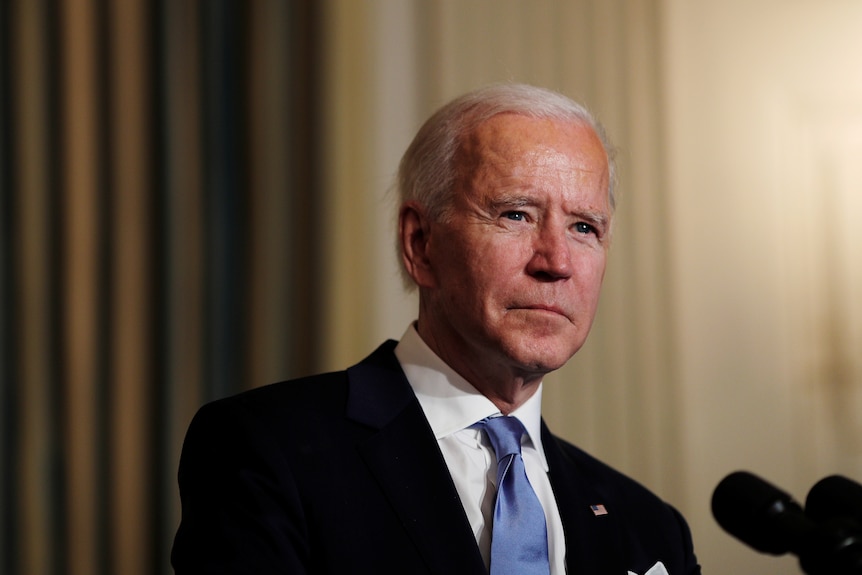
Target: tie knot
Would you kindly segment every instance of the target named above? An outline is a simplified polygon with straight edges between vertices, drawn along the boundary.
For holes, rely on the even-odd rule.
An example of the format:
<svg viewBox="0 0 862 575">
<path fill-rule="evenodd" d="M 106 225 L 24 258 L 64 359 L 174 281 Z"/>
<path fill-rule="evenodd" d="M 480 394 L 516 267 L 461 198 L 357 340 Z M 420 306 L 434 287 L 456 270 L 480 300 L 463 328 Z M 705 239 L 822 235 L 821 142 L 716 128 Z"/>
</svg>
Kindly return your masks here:
<svg viewBox="0 0 862 575">
<path fill-rule="evenodd" d="M 517 418 L 509 416 L 504 416 L 486 419 L 480 422 L 485 429 L 497 457 L 498 461 L 510 454 L 521 454 L 521 437 L 526 431 L 524 426 Z"/>
</svg>

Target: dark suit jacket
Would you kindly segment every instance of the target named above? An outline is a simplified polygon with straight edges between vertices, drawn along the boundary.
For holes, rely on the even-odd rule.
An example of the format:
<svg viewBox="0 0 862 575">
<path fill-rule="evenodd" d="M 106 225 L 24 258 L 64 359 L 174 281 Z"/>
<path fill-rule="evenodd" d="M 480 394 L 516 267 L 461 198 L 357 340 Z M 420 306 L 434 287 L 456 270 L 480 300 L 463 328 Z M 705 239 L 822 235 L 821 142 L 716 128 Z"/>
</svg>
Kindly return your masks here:
<svg viewBox="0 0 862 575">
<path fill-rule="evenodd" d="M 193 419 L 185 441 L 179 469 L 182 518 L 174 543 L 171 559 L 177 573 L 405 574 L 482 575 L 486 570 L 448 470 L 424 414 L 393 353 L 395 342 L 387 342 L 361 363 L 347 370 L 263 387 L 204 406 Z M 679 514 L 640 485 L 551 434 L 544 425 L 542 430 L 550 477 L 566 533 L 568 574 L 625 575 L 629 570 L 641 575 L 661 560 L 671 575 L 699 574 L 688 528 Z M 603 504 L 608 514 L 596 516 L 589 506 Z"/>
</svg>

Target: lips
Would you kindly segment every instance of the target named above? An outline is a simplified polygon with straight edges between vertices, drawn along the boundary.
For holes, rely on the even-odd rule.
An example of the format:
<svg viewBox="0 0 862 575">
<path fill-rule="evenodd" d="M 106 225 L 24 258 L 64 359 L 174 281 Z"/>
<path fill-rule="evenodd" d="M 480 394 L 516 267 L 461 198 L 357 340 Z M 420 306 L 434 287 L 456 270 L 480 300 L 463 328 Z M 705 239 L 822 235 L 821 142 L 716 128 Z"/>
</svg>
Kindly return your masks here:
<svg viewBox="0 0 862 575">
<path fill-rule="evenodd" d="M 520 309 L 530 311 L 540 311 L 547 312 L 559 315 L 569 320 L 570 315 L 563 309 L 554 305 L 544 304 L 531 304 L 529 305 L 523 305 L 513 306 L 507 309 L 511 311 Z"/>
</svg>

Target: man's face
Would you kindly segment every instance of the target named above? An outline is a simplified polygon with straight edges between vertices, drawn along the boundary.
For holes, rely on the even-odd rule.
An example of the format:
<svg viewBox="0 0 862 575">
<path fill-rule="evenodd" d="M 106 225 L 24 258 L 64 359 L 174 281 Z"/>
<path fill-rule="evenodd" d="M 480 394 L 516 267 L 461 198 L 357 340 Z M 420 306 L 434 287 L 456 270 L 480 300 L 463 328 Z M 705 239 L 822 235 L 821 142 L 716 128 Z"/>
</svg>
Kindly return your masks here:
<svg viewBox="0 0 862 575">
<path fill-rule="evenodd" d="M 540 376 L 562 366 L 584 343 L 596 311 L 606 263 L 612 213 L 608 201 L 608 161 L 598 136 L 586 124 L 558 122 L 505 113 L 488 120 L 463 141 L 459 153 L 458 176 L 453 204 L 445 221 L 429 223 L 427 239 L 428 277 L 421 283 L 420 331 L 439 355 L 461 372 L 479 368 L 475 362 L 495 362 L 499 369 Z"/>
</svg>

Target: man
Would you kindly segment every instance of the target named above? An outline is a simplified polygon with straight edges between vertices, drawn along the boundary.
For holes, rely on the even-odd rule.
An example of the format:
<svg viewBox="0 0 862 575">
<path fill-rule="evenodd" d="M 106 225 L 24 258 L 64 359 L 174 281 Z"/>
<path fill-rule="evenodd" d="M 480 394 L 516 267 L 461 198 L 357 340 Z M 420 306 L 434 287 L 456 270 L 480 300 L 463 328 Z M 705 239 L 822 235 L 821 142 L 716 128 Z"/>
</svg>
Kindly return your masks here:
<svg viewBox="0 0 862 575">
<path fill-rule="evenodd" d="M 419 290 L 419 315 L 399 343 L 387 342 L 364 361 L 346 371 L 272 385 L 204 406 L 190 426 L 178 474 L 184 513 L 171 556 L 177 573 L 413 573 L 460 574 L 506 573 L 694 575 L 699 572 L 687 526 L 680 515 L 641 486 L 550 433 L 540 417 L 542 376 L 563 366 L 584 344 L 596 310 L 610 242 L 614 202 L 614 165 L 602 130 L 582 107 L 555 93 L 524 85 L 498 85 L 468 94 L 443 107 L 424 124 L 405 154 L 400 167 L 399 250 L 406 280 Z M 516 445 L 506 455 L 497 431 L 502 421 Z"/>
</svg>

